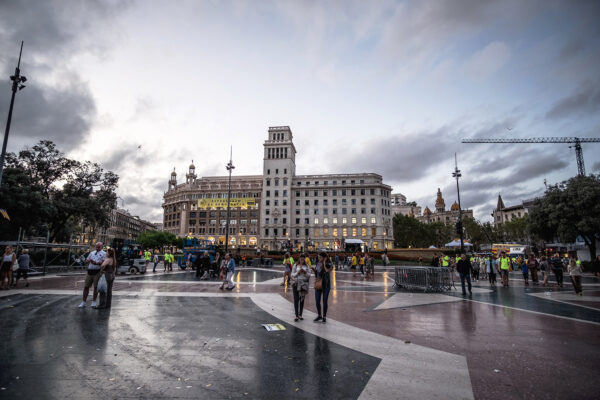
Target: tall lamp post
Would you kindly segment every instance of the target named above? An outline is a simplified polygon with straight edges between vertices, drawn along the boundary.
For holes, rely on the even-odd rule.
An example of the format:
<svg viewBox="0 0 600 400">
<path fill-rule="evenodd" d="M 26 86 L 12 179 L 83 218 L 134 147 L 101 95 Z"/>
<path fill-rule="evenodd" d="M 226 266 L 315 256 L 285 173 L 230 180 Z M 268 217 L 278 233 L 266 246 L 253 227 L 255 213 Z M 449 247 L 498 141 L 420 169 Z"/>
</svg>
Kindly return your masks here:
<svg viewBox="0 0 600 400">
<path fill-rule="evenodd" d="M 22 40 L 20 51 L 17 68 L 16 66 L 15 70 L 15 74 L 9 78 L 13 81 L 12 86 L 12 94 L 9 109 L 8 117 L 6 125 L 5 132 L 2 149 L 0 156 L 0 186 L 2 182 L 3 169 L 8 139 L 11 123 L 12 118 L 12 114 L 16 92 L 22 90 L 26 86 L 22 84 L 27 81 L 26 77 L 20 75 L 20 64 L 23 45 L 23 41 Z"/>
<path fill-rule="evenodd" d="M 226 167 L 229 173 L 228 184 L 227 207 L 226 227 L 225 246 L 225 254 L 228 250 L 229 233 L 230 213 L 230 209 L 231 187 L 231 178 L 232 170 L 235 168 L 232 163 L 232 148 L 230 148 L 230 160 Z"/>
<path fill-rule="evenodd" d="M 463 229 L 462 222 L 462 210 L 460 198 L 459 183 L 459 179 L 462 175 L 461 176 L 461 171 L 457 167 L 457 163 L 456 152 L 455 155 L 455 171 L 451 175 L 456 178 L 457 188 L 457 193 L 459 209 L 459 221 L 457 225 L 457 230 L 459 234 L 461 247 L 461 253 L 465 252 L 464 251 Z"/>
</svg>

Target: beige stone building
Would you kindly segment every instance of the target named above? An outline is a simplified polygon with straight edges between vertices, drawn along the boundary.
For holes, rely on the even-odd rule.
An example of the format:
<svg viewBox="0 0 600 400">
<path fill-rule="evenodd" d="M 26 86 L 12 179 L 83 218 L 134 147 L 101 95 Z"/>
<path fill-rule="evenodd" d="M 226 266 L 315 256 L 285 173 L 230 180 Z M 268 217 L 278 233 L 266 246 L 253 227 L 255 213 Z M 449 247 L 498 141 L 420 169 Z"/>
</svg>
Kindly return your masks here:
<svg viewBox="0 0 600 400">
<path fill-rule="evenodd" d="M 503 223 L 508 222 L 516 218 L 521 218 L 529 213 L 529 207 L 533 204 L 533 200 L 529 200 L 523 201 L 520 205 L 516 205 L 508 207 L 505 206 L 503 201 L 501 195 L 499 195 L 497 205 L 493 211 L 494 225 L 499 225 Z"/>
<path fill-rule="evenodd" d="M 446 208 L 445 201 L 442 196 L 441 190 L 438 187 L 438 190 L 435 205 L 435 211 L 431 211 L 427 205 L 422 216 L 417 217 L 418 220 L 424 223 L 431 223 L 440 222 L 446 225 L 455 225 L 459 220 L 459 204 L 455 201 L 448 211 Z M 462 218 L 468 217 L 473 218 L 473 210 L 465 209 L 467 210 L 462 210 Z"/>
<path fill-rule="evenodd" d="M 406 196 L 400 193 L 393 193 L 391 196 L 391 201 L 392 215 L 401 214 L 407 216 L 412 216 L 416 217 L 421 215 L 421 206 L 419 206 L 414 202 L 406 202 Z"/>
</svg>

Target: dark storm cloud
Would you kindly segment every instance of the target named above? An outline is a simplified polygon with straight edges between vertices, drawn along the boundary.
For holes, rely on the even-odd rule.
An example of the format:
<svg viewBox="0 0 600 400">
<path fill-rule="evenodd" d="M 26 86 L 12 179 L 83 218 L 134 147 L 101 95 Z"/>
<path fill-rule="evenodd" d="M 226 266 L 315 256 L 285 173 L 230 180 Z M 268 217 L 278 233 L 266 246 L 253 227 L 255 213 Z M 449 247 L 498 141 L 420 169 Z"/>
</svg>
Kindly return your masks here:
<svg viewBox="0 0 600 400">
<path fill-rule="evenodd" d="M 455 148 L 458 144 L 453 135 L 451 127 L 445 126 L 435 131 L 395 137 L 381 138 L 356 147 L 357 151 L 342 158 L 332 155 L 331 159 L 335 160 L 332 169 L 339 171 L 360 172 L 373 172 L 383 175 L 388 183 L 405 182 L 417 180 L 425 175 L 437 165 L 453 157 L 453 153 L 447 150 L 452 144 Z"/>
<path fill-rule="evenodd" d="M 596 114 L 600 109 L 600 84 L 596 82 L 594 83 L 589 83 L 579 86 L 574 92 L 568 96 L 564 97 L 560 100 L 547 112 L 546 117 L 552 119 L 558 119 L 573 116 L 578 116 L 586 114 Z"/>
<path fill-rule="evenodd" d="M 96 104 L 85 81 L 70 64 L 73 57 L 83 52 L 101 55 L 106 51 L 106 35 L 98 30 L 114 17 L 119 8 L 115 2 L 47 0 L 43 1 L 23 0 L 0 2 L 0 71 L 3 80 L 2 93 L 9 93 L 10 81 L 3 79 L 14 72 L 21 40 L 25 41 L 20 73 L 28 78 L 27 87 L 17 94 L 11 130 L 11 143 L 31 144 L 39 139 L 49 139 L 57 142 L 62 150 L 69 150 L 79 145 L 89 132 L 96 115 Z M 7 116 L 9 103 L 7 99 L 0 101 L 0 115 Z"/>
</svg>

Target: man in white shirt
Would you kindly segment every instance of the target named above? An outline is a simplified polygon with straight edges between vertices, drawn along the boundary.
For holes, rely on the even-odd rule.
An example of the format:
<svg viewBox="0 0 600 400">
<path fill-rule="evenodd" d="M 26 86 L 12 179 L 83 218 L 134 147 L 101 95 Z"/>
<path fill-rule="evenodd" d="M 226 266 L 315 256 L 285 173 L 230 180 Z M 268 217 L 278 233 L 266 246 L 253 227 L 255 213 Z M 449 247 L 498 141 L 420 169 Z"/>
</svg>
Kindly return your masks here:
<svg viewBox="0 0 600 400">
<path fill-rule="evenodd" d="M 85 307 L 90 288 L 93 284 L 93 294 L 92 307 L 96 307 L 96 301 L 98 293 L 97 289 L 98 281 L 100 277 L 100 271 L 101 265 L 106 258 L 106 252 L 102 250 L 103 246 L 103 242 L 97 242 L 95 246 L 96 250 L 91 252 L 86 259 L 86 263 L 88 264 L 88 268 L 85 280 L 83 294 L 83 300 L 78 307 L 82 308 Z"/>
</svg>

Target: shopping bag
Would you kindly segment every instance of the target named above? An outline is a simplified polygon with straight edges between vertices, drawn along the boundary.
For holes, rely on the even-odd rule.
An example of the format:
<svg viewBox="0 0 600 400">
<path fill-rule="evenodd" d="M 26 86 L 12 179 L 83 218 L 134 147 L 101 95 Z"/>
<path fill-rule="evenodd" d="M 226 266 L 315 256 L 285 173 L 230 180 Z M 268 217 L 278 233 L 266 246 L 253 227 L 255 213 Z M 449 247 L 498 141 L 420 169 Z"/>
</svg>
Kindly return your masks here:
<svg viewBox="0 0 600 400">
<path fill-rule="evenodd" d="M 100 293 L 106 293 L 107 291 L 107 281 L 104 274 L 103 273 L 99 280 L 97 288 L 97 291 Z"/>
</svg>

